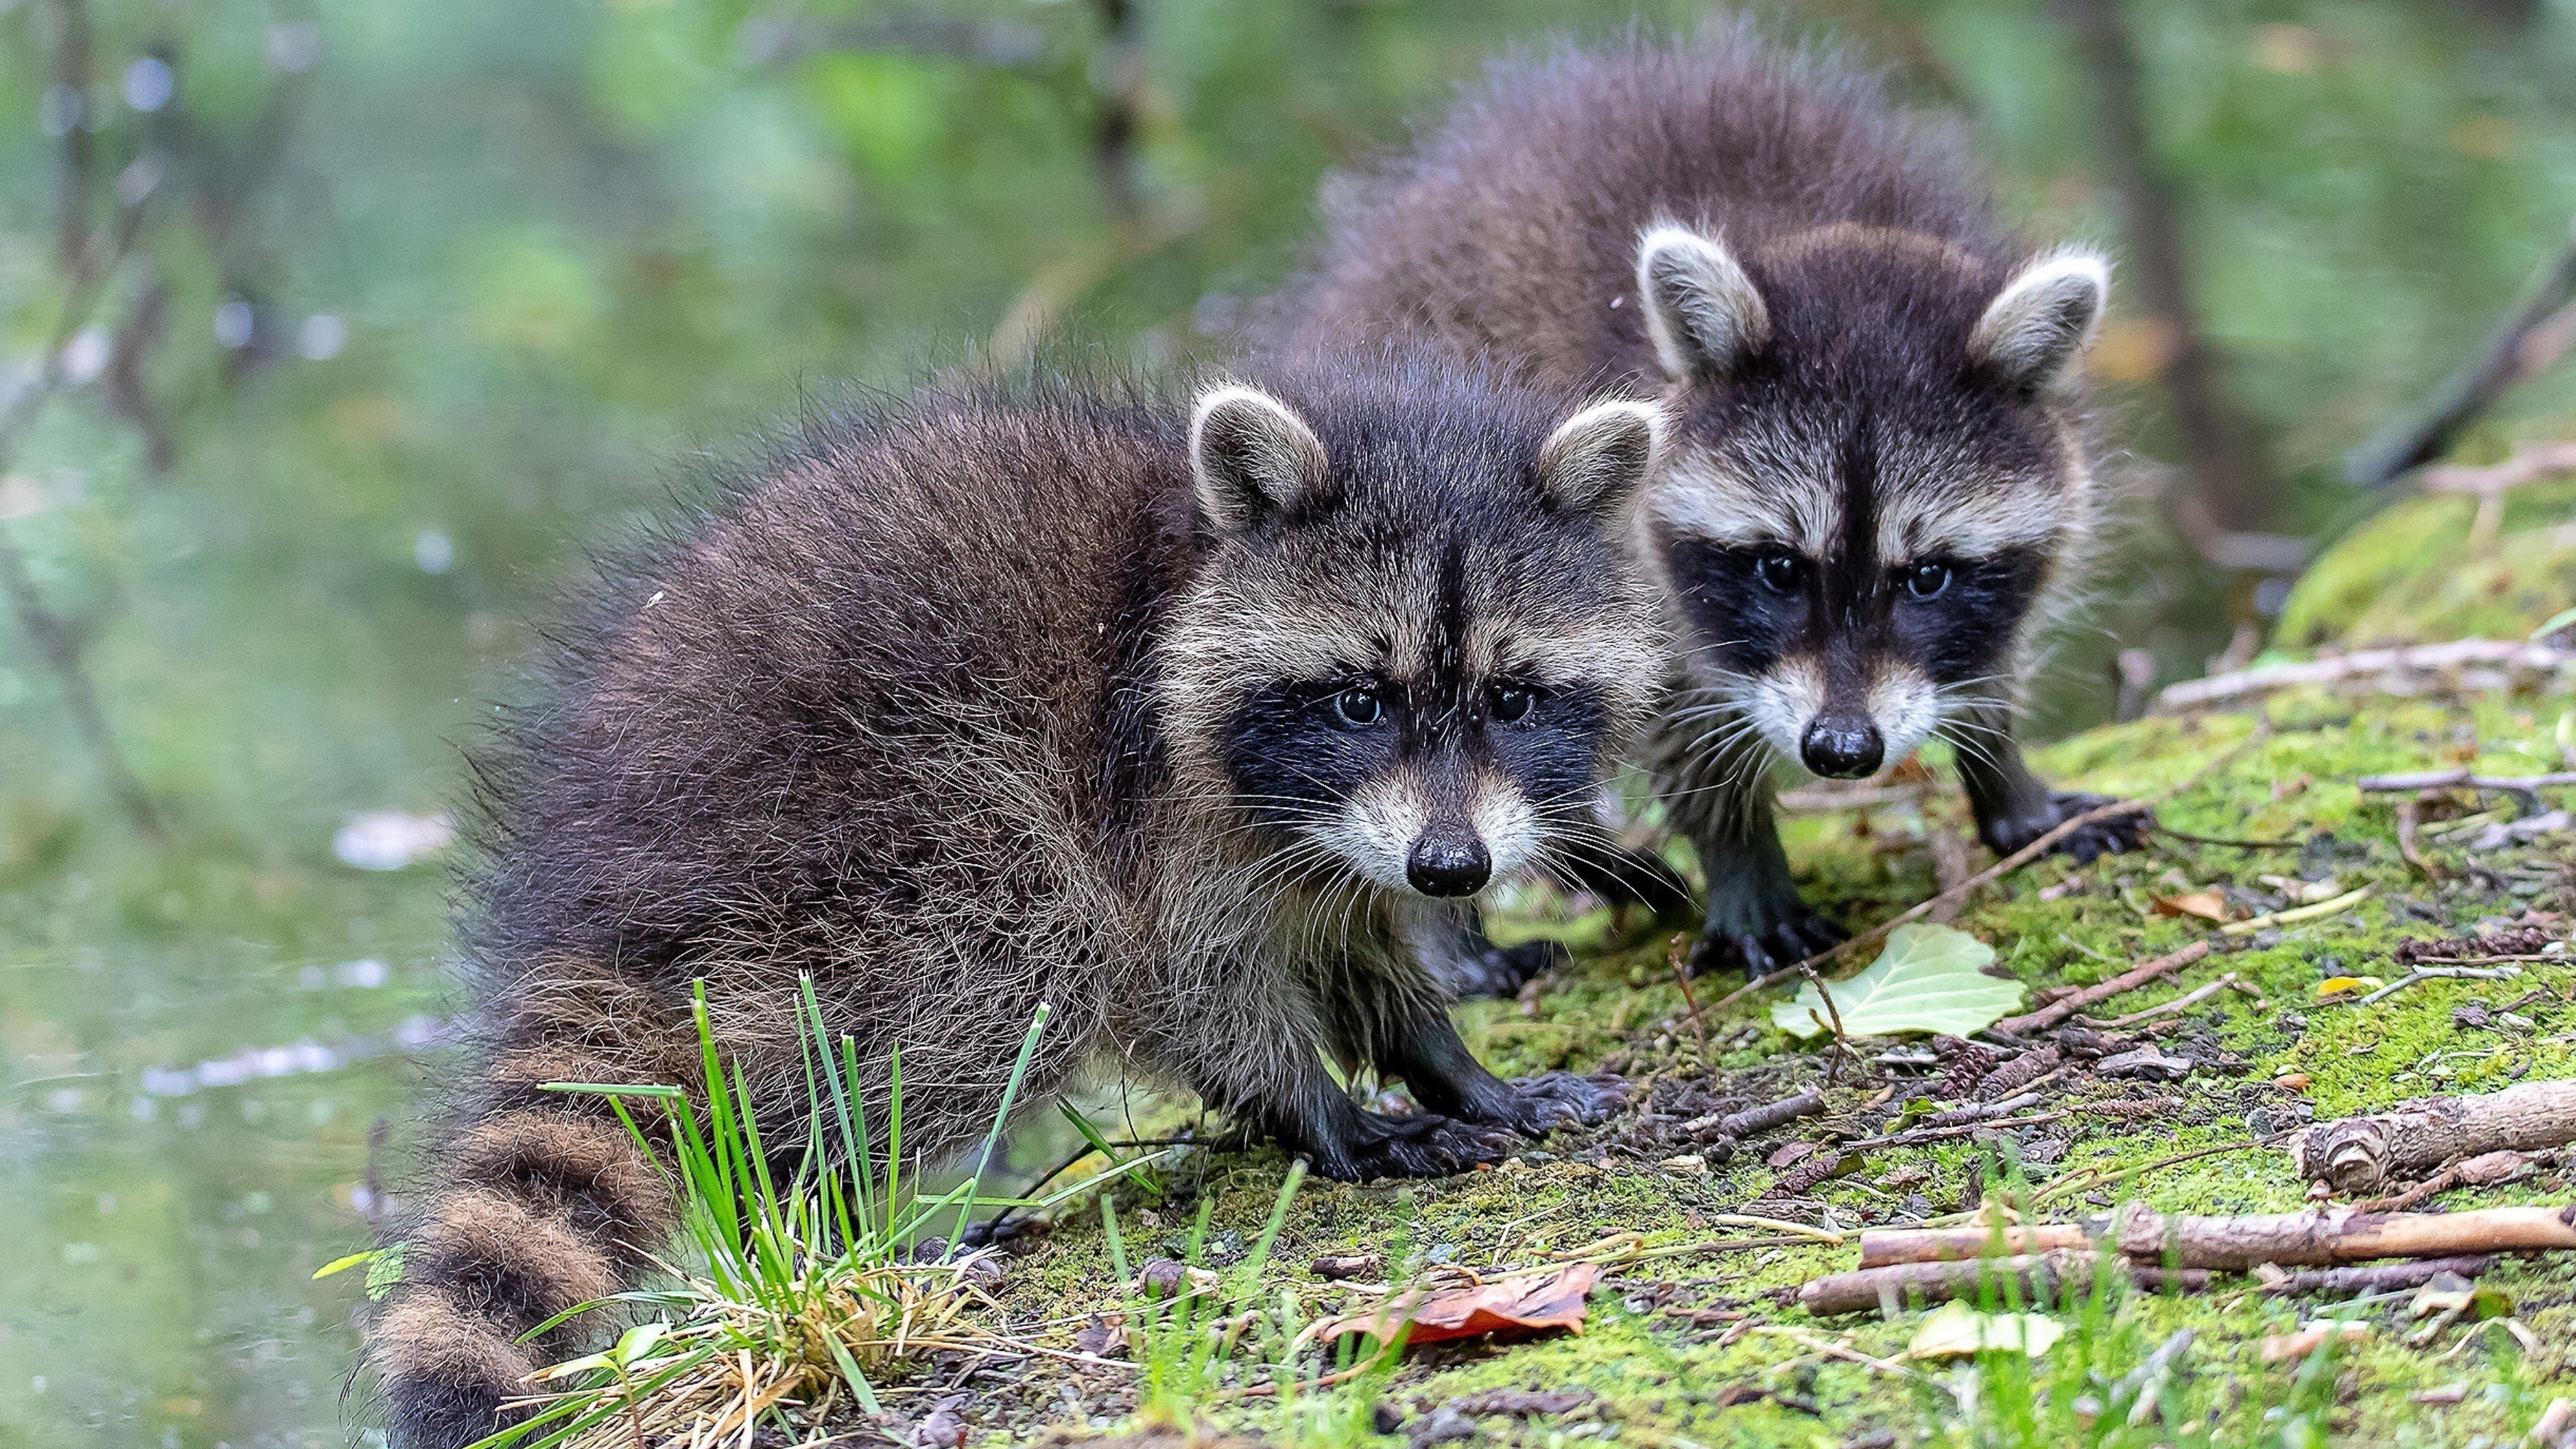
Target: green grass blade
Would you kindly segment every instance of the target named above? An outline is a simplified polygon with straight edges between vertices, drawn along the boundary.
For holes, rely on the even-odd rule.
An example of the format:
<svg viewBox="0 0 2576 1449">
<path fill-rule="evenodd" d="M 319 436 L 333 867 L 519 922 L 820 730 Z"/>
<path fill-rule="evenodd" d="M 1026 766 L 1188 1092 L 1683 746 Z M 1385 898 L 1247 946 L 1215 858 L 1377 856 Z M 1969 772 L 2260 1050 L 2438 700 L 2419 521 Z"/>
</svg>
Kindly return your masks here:
<svg viewBox="0 0 2576 1449">
<path fill-rule="evenodd" d="M 997 1147 L 1051 1012 L 1051 1005 L 1042 1001 L 1037 1007 L 1019 1050 L 1001 1100 L 976 1159 L 976 1166 L 969 1183 L 968 1202 L 960 1205 L 948 1240 L 953 1247 L 961 1239 L 971 1210 L 971 1199 L 980 1189 L 981 1179 Z"/>
</svg>

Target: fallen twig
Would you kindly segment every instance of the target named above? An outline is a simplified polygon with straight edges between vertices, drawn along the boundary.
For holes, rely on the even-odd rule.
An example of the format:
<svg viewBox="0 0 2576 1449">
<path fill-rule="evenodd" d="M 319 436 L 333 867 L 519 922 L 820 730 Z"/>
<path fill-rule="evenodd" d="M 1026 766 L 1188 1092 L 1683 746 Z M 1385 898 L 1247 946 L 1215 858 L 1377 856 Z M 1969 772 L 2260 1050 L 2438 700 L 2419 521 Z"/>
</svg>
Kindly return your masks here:
<svg viewBox="0 0 2576 1449">
<path fill-rule="evenodd" d="M 1754 1137 L 1823 1110 L 1824 1098 L 1821 1089 L 1809 1088 L 1785 1099 L 1735 1113 L 1721 1119 L 1717 1125 L 1720 1134 L 1737 1139 Z"/>
<path fill-rule="evenodd" d="M 2448 867 L 2440 865 L 2423 854 L 2419 838 L 2419 808 L 2417 800 L 2401 799 L 2396 806 L 2396 840 L 2402 859 L 2428 881 L 2440 881 L 2454 874 Z"/>
<path fill-rule="evenodd" d="M 2290 1144 L 2295 1167 L 2304 1178 L 2327 1180 L 2339 1194 L 2368 1194 L 2409 1173 L 2453 1160 L 2501 1150 L 2533 1151 L 2576 1142 L 2576 1079 L 2526 1083 L 2482 1096 L 2441 1098 L 2392 1112 L 2346 1118 L 2305 1128 Z"/>
<path fill-rule="evenodd" d="M 1690 938 L 1685 933 L 1676 933 L 1671 939 L 1668 949 L 1669 966 L 1684 1001 L 1687 1015 L 1695 1034 L 1703 1063 L 1714 1058 L 1705 1023 L 1699 1011 L 1691 989 L 1686 961 L 1690 945 Z"/>
<path fill-rule="evenodd" d="M 2355 782 L 2356 788 L 2365 793 L 2413 792 L 2430 789 L 2458 788 L 2506 794 L 2524 802 L 2525 813 L 2536 813 L 2540 807 L 2538 791 L 2542 789 L 2576 787 L 2576 772 L 2554 772 L 2523 776 L 2478 776 L 2466 767 L 2451 770 L 2364 777 Z"/>
<path fill-rule="evenodd" d="M 2417 1258 L 2515 1250 L 2576 1248 L 2576 1206 L 2495 1208 L 2444 1214 L 2370 1214 L 2338 1209 L 2288 1214 L 2208 1217 L 2168 1216 L 2134 1204 L 2115 1217 L 2115 1245 L 2128 1257 L 2150 1262 L 2169 1261 L 2178 1266 L 2246 1270 L 2261 1262 L 2285 1266 L 2321 1266 L 2383 1258 Z"/>
<path fill-rule="evenodd" d="M 2519 968 L 2511 966 L 2484 968 L 2460 966 L 2425 965 L 2417 967 L 2407 975 L 2362 997 L 2348 999 L 2348 1005 L 2366 1006 L 2393 995 L 2423 980 L 2440 978 L 2497 980 L 2519 977 L 2522 973 Z"/>
<path fill-rule="evenodd" d="M 1814 1278 L 1800 1288 L 1797 1298 L 1810 1313 L 1820 1317 L 1981 1295 L 1990 1289 L 2044 1309 L 2090 1287 L 2099 1256 L 2070 1248 L 2043 1253 L 1991 1258 L 1907 1262 Z M 2113 1259 L 2139 1288 L 2202 1291 L 2210 1285 L 2207 1270 L 2166 1271 Z"/>
<path fill-rule="evenodd" d="M 2226 973 L 2219 978 L 2181 996 L 2152 1007 L 2107 1020 L 2085 1019 L 2086 1024 L 2097 1029 L 2118 1029 L 2151 1019 L 2184 1011 L 2223 990 L 2242 985 L 2235 973 Z"/>
<path fill-rule="evenodd" d="M 2363 886 L 2324 901 L 2301 907 L 2260 915 L 2241 921 L 2227 923 L 2218 927 L 2221 934 L 2233 936 L 2251 934 L 2270 927 L 2293 924 L 2332 915 L 2368 899 L 2373 893 L 2373 887 Z"/>
<path fill-rule="evenodd" d="M 2055 1026 L 2089 1006 L 2137 988 L 2206 957 L 2211 951 L 2210 941 L 2201 938 L 2166 956 L 2150 960 L 2106 981 L 2063 998 L 2037 1010 L 1995 1022 L 1988 1030 L 2005 1035 L 2018 1035 Z"/>
<path fill-rule="evenodd" d="M 2271 689 L 2372 679 L 2386 683 L 2418 681 L 2423 675 L 2481 665 L 2498 671 L 2494 688 L 2507 687 L 2517 673 L 2576 674 L 2576 652 L 2518 640 L 2469 639 L 2404 648 L 2357 651 L 2316 660 L 2264 665 L 2177 683 L 2164 689 L 2157 698 L 2158 708 L 2178 710 L 2214 704 Z"/>
<path fill-rule="evenodd" d="M 2472 1279 L 2487 1271 L 2496 1260 L 2493 1255 L 2481 1254 L 2289 1272 L 2259 1264 L 2256 1271 L 2263 1293 L 2273 1296 L 2346 1297 L 2414 1289 L 2445 1272 Z"/>
<path fill-rule="evenodd" d="M 2148 1162 L 2115 1168 L 2098 1164 L 2075 1170 L 2053 1180 L 2035 1192 L 2028 1201 L 2032 1208 L 2075 1191 L 2094 1188 L 2148 1172 L 2209 1156 L 2254 1149 L 2271 1145 L 2271 1140 L 2250 1140 L 2176 1154 Z"/>
<path fill-rule="evenodd" d="M 2244 1271 L 2264 1262 L 2284 1266 L 2324 1266 L 2382 1258 L 2421 1258 L 2520 1250 L 2576 1248 L 2576 1206 L 2495 1208 L 2445 1214 L 2374 1214 L 2334 1208 L 2290 1214 L 2230 1216 L 2168 1216 L 2134 1203 L 2106 1222 L 1986 1227 L 1873 1230 L 1860 1237 L 1861 1266 L 1968 1259 L 1988 1254 L 2019 1255 L 2066 1249 L 2088 1251 L 2106 1234 L 2118 1252 L 2143 1264 Z"/>
</svg>

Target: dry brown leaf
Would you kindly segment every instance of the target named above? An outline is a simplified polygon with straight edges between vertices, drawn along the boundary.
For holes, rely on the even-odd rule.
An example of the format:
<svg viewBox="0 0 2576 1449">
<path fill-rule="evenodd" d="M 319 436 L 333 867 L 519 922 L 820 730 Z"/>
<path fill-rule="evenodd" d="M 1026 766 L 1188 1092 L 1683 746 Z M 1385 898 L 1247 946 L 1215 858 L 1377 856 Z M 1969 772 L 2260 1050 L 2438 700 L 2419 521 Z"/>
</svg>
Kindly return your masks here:
<svg viewBox="0 0 2576 1449">
<path fill-rule="evenodd" d="M 2227 904 L 2223 896 L 2215 890 L 2204 889 L 2175 895 L 2154 895 L 2150 899 L 2158 914 L 2169 916 L 2187 916 L 2223 923 L 2229 919 Z"/>
<path fill-rule="evenodd" d="M 2265 1336 L 2259 1344 L 2258 1355 L 2263 1363 L 2270 1364 L 2290 1360 L 2303 1360 L 2326 1342 L 2329 1336 L 2339 1333 L 2348 1342 L 2369 1337 L 2371 1324 L 2353 1321 L 2314 1322 L 2291 1334 Z"/>
<path fill-rule="evenodd" d="M 1468 1287 L 1405 1294 L 1371 1312 L 1330 1319 L 1313 1330 L 1315 1341 L 1326 1344 L 1356 1332 L 1385 1340 L 1409 1320 L 1408 1347 L 1496 1332 L 1536 1332 L 1559 1328 L 1579 1333 L 1586 1313 L 1586 1298 L 1602 1269 L 1595 1263 L 1574 1263 L 1554 1273 L 1510 1278 Z"/>
</svg>

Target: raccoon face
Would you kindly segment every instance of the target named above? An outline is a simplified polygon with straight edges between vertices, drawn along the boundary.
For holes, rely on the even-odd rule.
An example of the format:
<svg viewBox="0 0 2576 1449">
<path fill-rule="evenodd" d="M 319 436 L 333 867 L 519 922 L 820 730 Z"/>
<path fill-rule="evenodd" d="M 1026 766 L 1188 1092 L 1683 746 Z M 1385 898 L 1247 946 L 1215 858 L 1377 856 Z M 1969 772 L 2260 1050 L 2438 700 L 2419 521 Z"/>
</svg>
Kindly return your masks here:
<svg viewBox="0 0 2576 1449">
<path fill-rule="evenodd" d="M 1980 747 L 1962 706 L 2008 698 L 2027 619 L 2087 527 L 2090 487 L 2069 375 L 2105 304 L 2107 267 L 2090 254 L 2045 255 L 2000 285 L 1975 261 L 1931 238 L 1846 225 L 1791 238 L 1740 263 L 1724 246 L 1680 227 L 1655 227 L 1641 240 L 1639 280 L 1650 337 L 1672 381 L 1676 432 L 1641 519 L 1642 544 L 1686 624 L 1685 670 L 1701 720 L 1718 720 L 1728 749 L 1758 741 L 1820 775 L 1859 778 L 1904 757 L 1944 725 L 1965 751 Z"/>
<path fill-rule="evenodd" d="M 1177 612 L 1165 654 L 1164 687 L 1179 750 L 1233 806 L 1282 889 L 1327 889 L 1350 880 L 1435 897 L 1466 897 L 1600 833 L 1595 812 L 1607 763 L 1647 719 L 1663 655 L 1652 593 L 1624 559 L 1624 518 L 1657 453 L 1662 415 L 1650 403 L 1606 402 L 1559 421 L 1537 397 L 1415 382 L 1286 402 L 1246 387 L 1216 387 L 1197 400 L 1190 446 L 1200 511 L 1215 536 L 1199 583 Z"/>
</svg>

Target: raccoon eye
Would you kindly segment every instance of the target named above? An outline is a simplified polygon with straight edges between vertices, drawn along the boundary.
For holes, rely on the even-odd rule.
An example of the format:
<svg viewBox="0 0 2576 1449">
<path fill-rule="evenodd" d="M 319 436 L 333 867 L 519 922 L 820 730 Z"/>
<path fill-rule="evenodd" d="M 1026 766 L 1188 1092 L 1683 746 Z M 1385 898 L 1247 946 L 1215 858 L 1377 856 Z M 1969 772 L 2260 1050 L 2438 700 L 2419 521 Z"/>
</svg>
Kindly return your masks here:
<svg viewBox="0 0 2576 1449">
<path fill-rule="evenodd" d="M 1383 716 L 1385 706 L 1377 693 L 1365 687 L 1351 687 L 1334 696 L 1333 705 L 1337 716 L 1346 723 L 1356 726 L 1375 725 Z"/>
<path fill-rule="evenodd" d="M 1944 591 L 1952 579 L 1953 571 L 1949 563 L 1927 562 L 1914 565 L 1903 571 L 1904 584 L 1910 594 L 1917 599 L 1931 599 Z"/>
<path fill-rule="evenodd" d="M 1797 590 L 1803 575 L 1804 561 L 1797 556 L 1785 553 L 1765 554 L 1756 560 L 1755 569 L 1757 576 L 1763 584 L 1776 592 L 1789 593 Z"/>
<path fill-rule="evenodd" d="M 1515 723 L 1527 718 L 1535 707 L 1536 692 L 1524 687 L 1506 686 L 1497 689 L 1493 694 L 1490 707 L 1493 718 L 1504 723 Z"/>
</svg>

